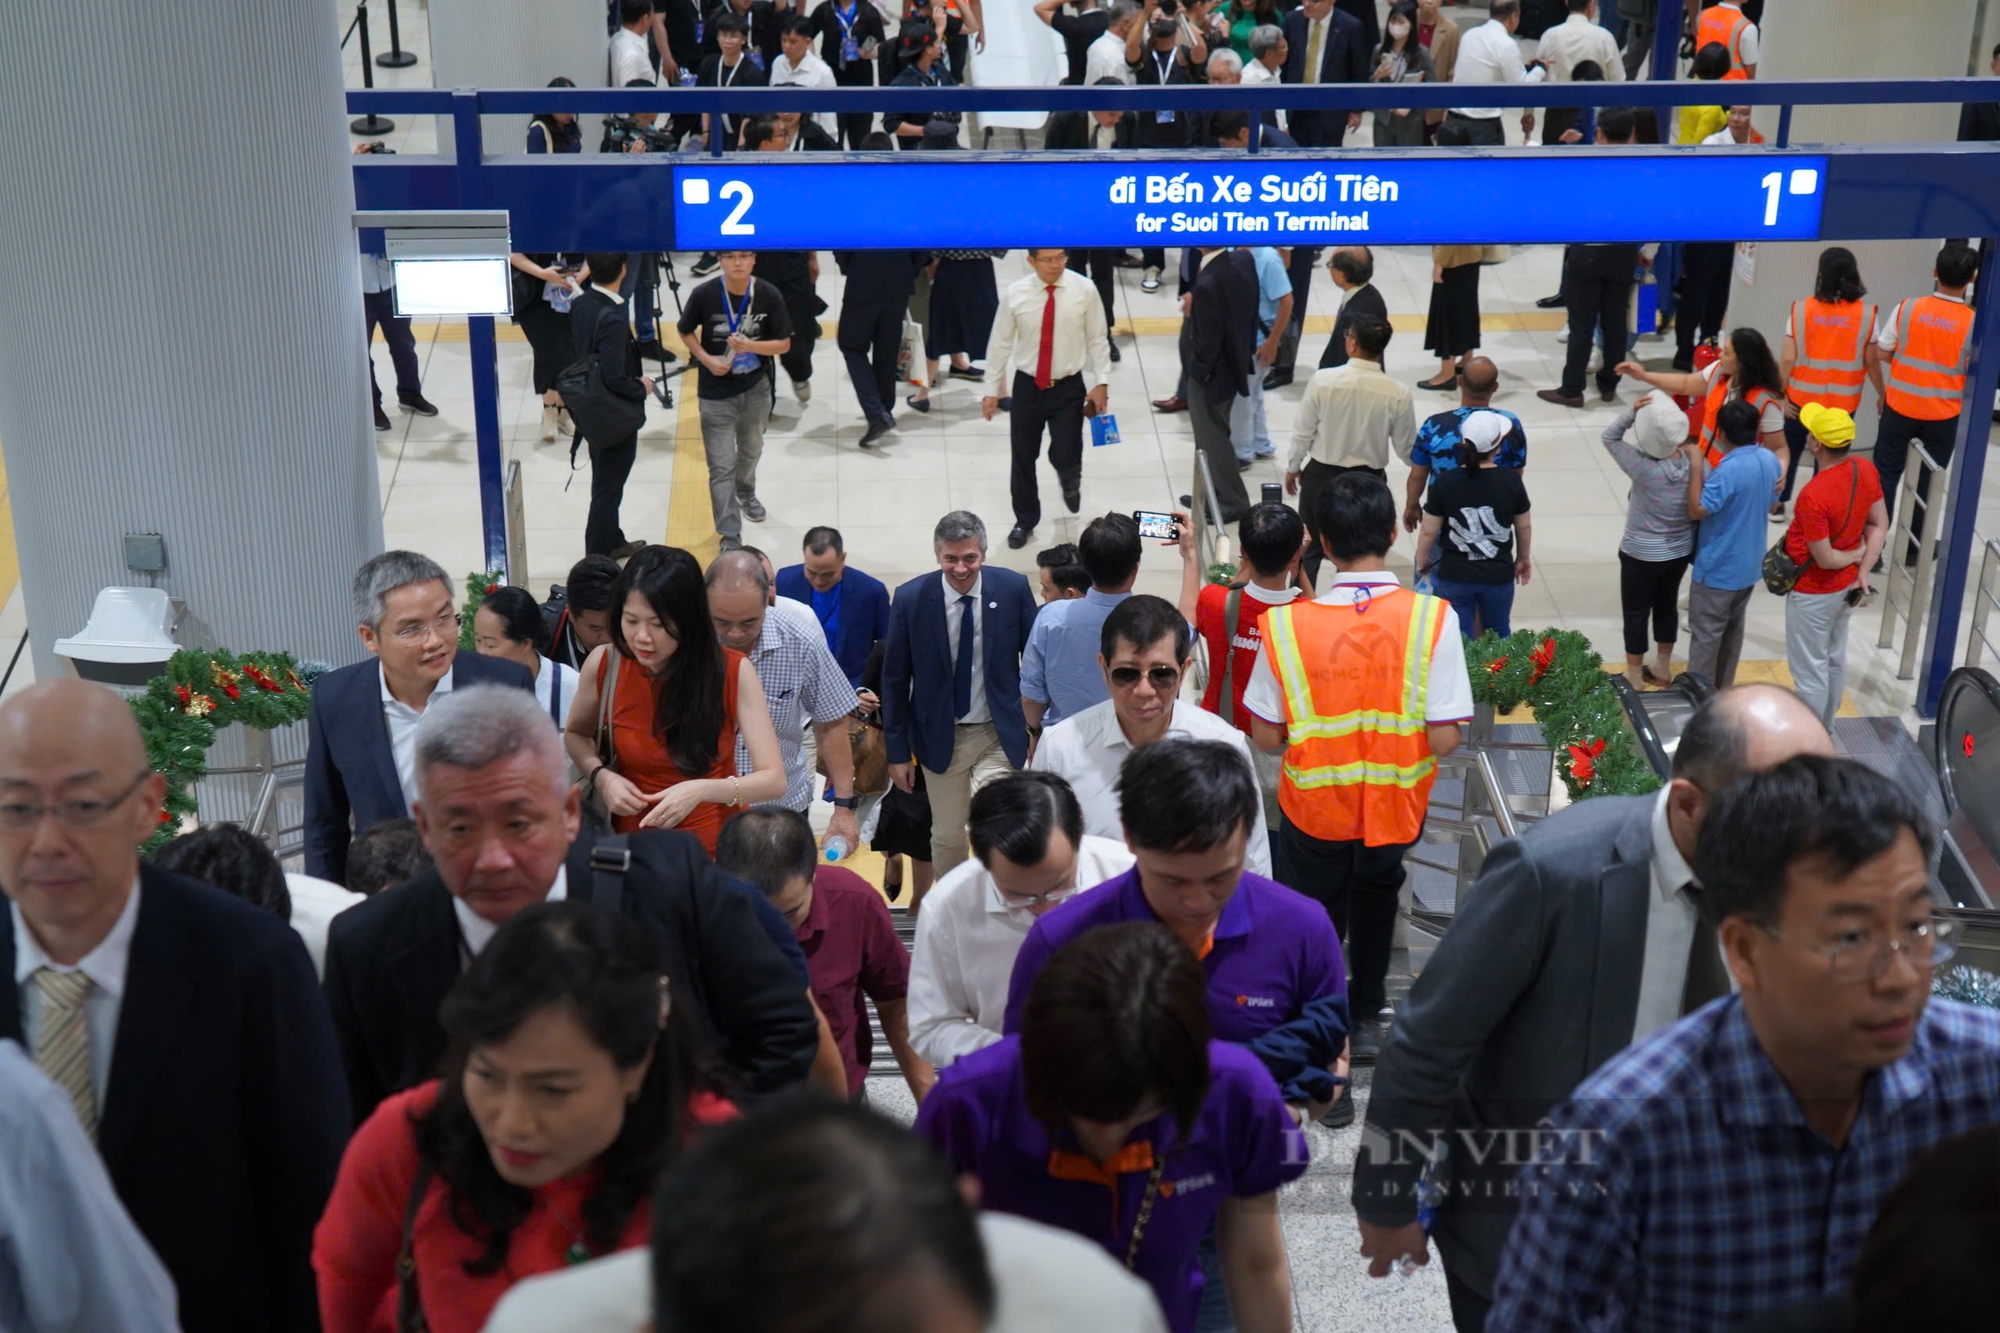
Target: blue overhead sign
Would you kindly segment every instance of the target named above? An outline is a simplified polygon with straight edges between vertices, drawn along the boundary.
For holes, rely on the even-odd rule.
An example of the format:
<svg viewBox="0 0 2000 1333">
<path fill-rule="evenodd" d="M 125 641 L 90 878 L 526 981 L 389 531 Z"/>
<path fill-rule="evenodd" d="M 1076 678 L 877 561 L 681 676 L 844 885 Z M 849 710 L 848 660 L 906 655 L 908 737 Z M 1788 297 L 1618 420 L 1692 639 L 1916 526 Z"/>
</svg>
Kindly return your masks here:
<svg viewBox="0 0 2000 1333">
<path fill-rule="evenodd" d="M 731 154 L 711 164 L 674 160 L 675 242 L 683 249 L 1012 247 L 1061 243 L 1079 247 L 1226 244 L 1321 245 L 1355 242 L 1383 244 L 1818 239 L 1826 176 L 1825 157 L 1713 149 L 1637 159 L 1585 152 L 1437 158 L 1219 154 L 1166 161 L 1137 156 L 991 161 L 939 160 L 927 154 L 883 162 Z"/>
</svg>

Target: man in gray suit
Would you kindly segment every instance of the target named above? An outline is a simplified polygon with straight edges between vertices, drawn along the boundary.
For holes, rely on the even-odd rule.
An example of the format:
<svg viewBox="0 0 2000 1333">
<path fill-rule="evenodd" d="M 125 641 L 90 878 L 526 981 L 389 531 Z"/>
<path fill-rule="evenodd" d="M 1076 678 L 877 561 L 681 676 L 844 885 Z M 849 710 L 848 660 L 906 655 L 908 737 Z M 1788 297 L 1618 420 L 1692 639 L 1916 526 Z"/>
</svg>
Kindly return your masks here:
<svg viewBox="0 0 2000 1333">
<path fill-rule="evenodd" d="M 1518 1168 L 1534 1155 L 1537 1124 L 1610 1056 L 1729 989 L 1712 928 L 1701 928 L 1694 904 L 1700 890 L 1690 867 L 1699 826 L 1714 800 L 1736 779 L 1802 753 L 1832 755 L 1831 739 L 1815 715 L 1791 691 L 1765 684 L 1721 691 L 1693 715 L 1678 744 L 1671 783 L 1655 796 L 1593 798 L 1568 808 L 1492 851 L 1466 901 L 1398 1013 L 1377 1065 L 1354 1177 L 1353 1198 L 1371 1274 L 1382 1277 L 1403 1255 L 1427 1263 L 1426 1235 L 1417 1222 L 1417 1185 L 1428 1151 L 1443 1145 L 1451 1165 L 1431 1174 L 1445 1192 L 1433 1223 L 1459 1333 L 1483 1327 L 1501 1254 L 1518 1204 L 1512 1192 Z"/>
</svg>

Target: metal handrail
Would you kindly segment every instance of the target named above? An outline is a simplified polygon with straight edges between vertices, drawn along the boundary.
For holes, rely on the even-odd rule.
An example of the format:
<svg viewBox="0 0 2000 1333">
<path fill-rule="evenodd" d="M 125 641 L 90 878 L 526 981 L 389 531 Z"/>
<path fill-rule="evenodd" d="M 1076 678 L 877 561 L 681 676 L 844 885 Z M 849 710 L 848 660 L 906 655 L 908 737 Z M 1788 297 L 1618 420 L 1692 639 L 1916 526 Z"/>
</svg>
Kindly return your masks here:
<svg viewBox="0 0 2000 1333">
<path fill-rule="evenodd" d="M 250 815 L 244 822 L 244 827 L 278 851 L 283 833 L 290 831 L 271 827 L 279 794 L 283 790 L 303 787 L 305 761 L 301 759 L 276 764 L 263 776 Z"/>
<path fill-rule="evenodd" d="M 1984 552 L 1977 581 L 1973 589 L 1973 598 L 1964 667 L 1979 667 L 1984 652 L 1990 651 L 2000 656 L 2000 642 L 1988 636 L 1986 630 L 1989 615 L 1996 606 L 2000 606 L 2000 540 L 1990 540 L 1985 543 Z"/>
<path fill-rule="evenodd" d="M 527 558 L 523 476 L 520 460 L 509 461 L 505 477 L 505 534 L 507 583 L 519 587 L 527 588 L 530 572 Z"/>
<path fill-rule="evenodd" d="M 1916 658 L 1921 642 L 1920 630 L 1928 613 L 1934 565 L 1934 540 L 1949 491 L 1948 467 L 1940 467 L 1920 444 L 1912 443 L 1882 552 L 1884 573 L 1882 585 L 1883 606 L 1877 648 L 1891 647 L 1899 611 L 1904 624 L 1904 639 L 1899 659 L 1898 679 L 1914 679 Z M 1936 473 L 1931 499 L 1926 502 L 1923 517 L 1913 530 L 1919 482 L 1927 471 Z M 1913 542 L 1919 554 L 1913 571 L 1905 568 L 1901 552 Z M 1898 598 L 1899 585 L 1908 595 Z"/>
<path fill-rule="evenodd" d="M 1503 841 L 1519 836 L 1519 825 L 1504 796 L 1489 756 L 1480 749 L 1467 749 L 1437 758 L 1440 775 L 1447 769 L 1457 771 L 1465 782 L 1458 817 L 1427 813 L 1423 831 L 1460 834 L 1460 854 L 1456 865 L 1434 861 L 1410 852 L 1405 861 L 1456 875 L 1454 911 L 1458 910 L 1493 846 L 1483 819 L 1491 816 Z M 1411 915 L 1423 923 L 1437 925 L 1443 914 L 1415 909 Z M 1471 838 L 1476 853 L 1468 857 L 1465 840 Z"/>
</svg>

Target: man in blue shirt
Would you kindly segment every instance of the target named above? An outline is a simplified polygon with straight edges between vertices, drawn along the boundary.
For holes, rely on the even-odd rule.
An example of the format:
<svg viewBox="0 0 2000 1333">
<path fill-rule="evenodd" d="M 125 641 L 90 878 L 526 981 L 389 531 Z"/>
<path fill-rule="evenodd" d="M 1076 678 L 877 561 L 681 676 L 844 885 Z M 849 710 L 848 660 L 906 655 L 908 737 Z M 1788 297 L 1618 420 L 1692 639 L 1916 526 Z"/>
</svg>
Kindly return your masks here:
<svg viewBox="0 0 2000 1333">
<path fill-rule="evenodd" d="M 832 527 L 816 526 L 806 531 L 802 544 L 803 562 L 777 571 L 774 585 L 778 595 L 810 606 L 822 626 L 828 646 L 850 684 L 858 688 L 875 643 L 888 636 L 890 597 L 884 584 L 862 571 L 846 567 L 842 534 Z"/>
<path fill-rule="evenodd" d="M 1759 411 L 1741 399 L 1724 404 L 1717 414 L 1717 430 L 1728 448 L 1716 468 L 1707 469 L 1700 444 L 1691 440 L 1682 445 L 1689 460 L 1689 513 L 1699 524 L 1689 608 L 1689 671 L 1706 676 L 1719 689 L 1734 683 L 1750 595 L 1760 579 L 1766 544 L 1765 520 L 1785 469 L 1775 454 L 1758 443 Z"/>
<path fill-rule="evenodd" d="M 1254 459 L 1275 457 L 1276 449 L 1270 437 L 1266 415 L 1263 373 L 1275 363 L 1285 330 L 1289 325 L 1294 296 L 1285 260 L 1276 247 L 1262 246 L 1248 248 L 1255 261 L 1259 290 L 1257 314 L 1257 370 L 1251 375 L 1249 392 L 1236 398 L 1231 415 L 1231 442 L 1239 464 L 1246 465 Z"/>
<path fill-rule="evenodd" d="M 1037 614 L 1022 661 L 1021 683 L 1023 710 L 1032 735 L 1110 697 L 1098 659 L 1103 622 L 1111 611 L 1131 595 L 1143 552 L 1136 520 L 1124 513 L 1110 513 L 1089 523 L 1077 543 L 1078 557 L 1092 584 L 1082 598 L 1046 603 Z"/>
<path fill-rule="evenodd" d="M 1498 385 L 1497 365 L 1485 356 L 1468 357 L 1459 376 L 1461 406 L 1432 415 L 1419 426 L 1411 453 L 1403 520 L 1406 531 L 1415 532 L 1421 525 L 1423 504 L 1429 479 L 1435 474 L 1458 467 L 1456 452 L 1466 420 L 1476 411 L 1493 411 L 1513 422 L 1512 429 L 1501 440 L 1492 466 L 1520 471 L 1525 468 L 1527 447 L 1524 427 L 1514 413 L 1489 405 Z"/>
<path fill-rule="evenodd" d="M 1073 898 L 1035 921 L 1016 956 L 1003 1023 L 1007 1035 L 1017 1034 L 1031 984 L 1043 966 L 1070 941 L 1099 926 L 1134 920 L 1163 923 L 1197 954 L 1205 972 L 1215 1039 L 1243 1044 L 1263 1061 L 1299 1117 L 1327 1112 L 1341 1085 L 1331 1071 L 1347 1035 L 1347 983 L 1339 940 L 1323 907 L 1309 898 L 1244 869 L 1250 830 L 1264 815 L 1254 775 L 1238 750 L 1223 742 L 1169 738 L 1133 751 L 1120 770 L 1118 790 L 1126 840 L 1137 859 L 1135 869 Z"/>
<path fill-rule="evenodd" d="M 1844 1290 L 1884 1199 L 1917 1159 L 1942 1141 L 2000 1120 L 2000 1013 L 1929 998 L 1934 970 L 1956 951 L 1957 923 L 1936 914 L 1927 871 L 1935 835 L 1913 796 L 1857 761 L 1806 754 L 1730 786 L 1703 821 L 1694 855 L 1702 910 L 1689 967 L 1726 968 L 1739 987 L 1609 1060 L 1532 1134 L 1536 1156 L 1517 1179 L 1521 1208 L 1501 1263 L 1487 1333 L 1615 1328 L 1628 1333 L 1698 1333 L 1737 1328 L 1764 1312 Z"/>
</svg>

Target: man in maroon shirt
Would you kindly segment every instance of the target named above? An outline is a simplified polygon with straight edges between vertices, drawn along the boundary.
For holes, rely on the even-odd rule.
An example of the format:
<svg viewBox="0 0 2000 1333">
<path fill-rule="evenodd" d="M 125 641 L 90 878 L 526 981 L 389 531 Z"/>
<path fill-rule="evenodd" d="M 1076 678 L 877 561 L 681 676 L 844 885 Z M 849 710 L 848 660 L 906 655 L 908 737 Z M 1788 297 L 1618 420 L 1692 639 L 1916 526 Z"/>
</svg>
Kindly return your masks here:
<svg viewBox="0 0 2000 1333">
<path fill-rule="evenodd" d="M 715 858 L 718 868 L 757 887 L 788 920 L 807 959 L 813 995 L 845 1063 L 850 1096 L 863 1099 L 872 1050 L 872 1034 L 863 997 L 872 1000 L 894 1057 L 915 1099 L 921 1101 L 935 1079 L 935 1070 L 915 1052 L 909 1041 L 906 1006 L 909 960 L 881 895 L 860 876 L 839 866 L 818 865 L 818 847 L 804 814 L 769 805 L 746 811 L 726 823 L 718 837 Z"/>
</svg>

